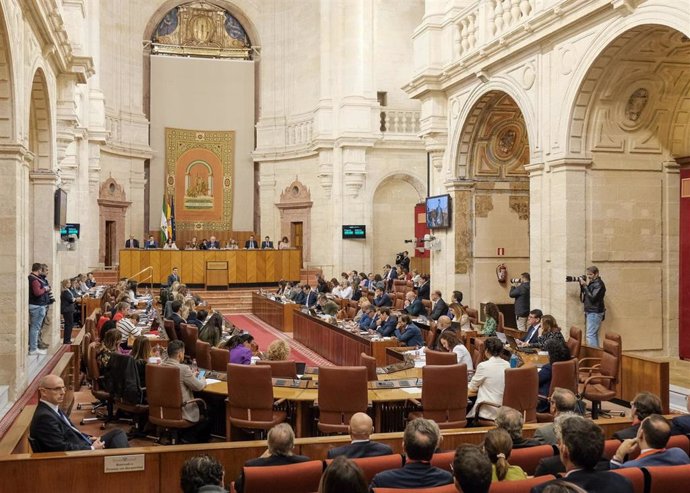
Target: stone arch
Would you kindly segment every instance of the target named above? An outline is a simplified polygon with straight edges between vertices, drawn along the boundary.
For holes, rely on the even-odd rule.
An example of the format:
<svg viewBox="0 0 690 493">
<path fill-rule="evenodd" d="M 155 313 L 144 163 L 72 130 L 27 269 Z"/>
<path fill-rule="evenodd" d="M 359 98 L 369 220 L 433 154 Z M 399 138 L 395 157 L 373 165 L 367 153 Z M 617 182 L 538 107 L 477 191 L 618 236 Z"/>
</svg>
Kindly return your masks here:
<svg viewBox="0 0 690 493">
<path fill-rule="evenodd" d="M 381 177 L 381 178 L 372 189 L 372 199 L 379 187 L 392 180 L 401 180 L 409 184 L 414 188 L 418 195 L 418 200 L 423 200 L 427 194 L 427 189 L 425 184 L 417 177 L 407 173 L 391 172 Z"/>
<path fill-rule="evenodd" d="M 593 91 L 606 67 L 606 61 L 610 64 L 631 38 L 654 26 L 670 28 L 690 38 L 690 28 L 685 20 L 687 15 L 684 9 L 672 4 L 664 5 L 654 4 L 653 6 L 641 5 L 629 16 L 618 17 L 609 24 L 604 25 L 582 58 L 574 73 L 571 83 L 566 91 L 564 99 L 570 107 L 570 111 L 563 114 L 558 127 L 564 143 L 567 156 L 578 157 L 587 157 L 584 128 Z M 674 119 L 678 119 L 677 113 Z"/>
<path fill-rule="evenodd" d="M 33 171 L 53 171 L 52 154 L 52 140 L 50 103 L 45 74 L 42 68 L 38 68 L 34 74 L 31 86 L 30 96 L 28 136 L 29 134 L 29 149 L 33 154 Z"/>
<path fill-rule="evenodd" d="M 452 143 L 451 153 L 448 161 L 452 167 L 450 175 L 459 179 L 465 176 L 459 176 L 460 164 L 464 150 L 462 140 L 467 133 L 469 123 L 473 128 L 480 113 L 476 111 L 478 104 L 485 104 L 486 99 L 500 93 L 506 94 L 513 100 L 524 118 L 531 158 L 533 162 L 538 154 L 537 136 L 538 138 L 536 113 L 525 91 L 512 79 L 505 77 L 496 77 L 485 84 L 478 85 L 468 96 L 461 108 L 457 100 L 451 100 L 450 105 L 451 118 L 455 120 L 450 138 Z"/>
<path fill-rule="evenodd" d="M 11 46 L 8 29 L 5 16 L 7 10 L 4 5 L 5 1 L 0 3 L 0 141 L 11 141 L 16 137 L 15 106 L 13 75 L 11 55 Z"/>
</svg>

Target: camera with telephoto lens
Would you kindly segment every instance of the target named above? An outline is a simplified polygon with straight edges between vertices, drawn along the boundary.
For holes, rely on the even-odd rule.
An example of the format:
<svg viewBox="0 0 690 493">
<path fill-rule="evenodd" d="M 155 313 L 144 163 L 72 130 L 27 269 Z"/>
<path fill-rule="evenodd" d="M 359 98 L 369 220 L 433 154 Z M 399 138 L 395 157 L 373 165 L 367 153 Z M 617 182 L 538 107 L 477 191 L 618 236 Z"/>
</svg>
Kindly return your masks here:
<svg viewBox="0 0 690 493">
<path fill-rule="evenodd" d="M 586 276 L 585 275 L 582 275 L 578 276 L 566 276 L 566 282 L 575 282 L 584 281 L 586 280 Z"/>
<path fill-rule="evenodd" d="M 522 279 L 520 278 L 514 278 L 510 279 L 510 282 L 514 284 L 517 284 L 522 282 Z"/>
<path fill-rule="evenodd" d="M 51 291 L 50 293 L 49 291 L 48 296 L 48 303 L 49 305 L 55 303 L 56 300 L 55 299 Z"/>
</svg>

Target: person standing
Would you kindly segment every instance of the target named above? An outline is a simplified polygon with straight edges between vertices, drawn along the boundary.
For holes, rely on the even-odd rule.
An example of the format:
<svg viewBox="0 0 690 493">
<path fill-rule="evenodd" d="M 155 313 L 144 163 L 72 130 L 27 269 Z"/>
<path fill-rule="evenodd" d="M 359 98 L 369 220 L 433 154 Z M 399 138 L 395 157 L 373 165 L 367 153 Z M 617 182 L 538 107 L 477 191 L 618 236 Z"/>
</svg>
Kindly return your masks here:
<svg viewBox="0 0 690 493">
<path fill-rule="evenodd" d="M 173 266 L 171 274 L 168 276 L 167 280 L 167 284 L 168 286 L 172 286 L 175 282 L 180 282 L 180 278 L 178 270 L 178 268 Z"/>
<path fill-rule="evenodd" d="M 48 354 L 46 350 L 38 348 L 38 339 L 42 324 L 47 312 L 49 292 L 50 288 L 44 284 L 40 277 L 43 264 L 37 263 L 32 264 L 32 270 L 28 277 L 29 287 L 29 355 L 43 355 Z"/>
<path fill-rule="evenodd" d="M 74 313 L 76 309 L 76 300 L 69 288 L 71 284 L 71 280 L 67 279 L 62 281 L 61 288 L 61 295 L 60 299 L 61 301 L 60 310 L 64 321 L 63 338 L 63 344 L 71 344 L 71 335 L 74 322 Z"/>
<path fill-rule="evenodd" d="M 587 345 L 593 347 L 599 347 L 598 337 L 601 324 L 605 317 L 605 309 L 604 298 L 606 291 L 605 285 L 599 274 L 599 269 L 595 266 L 589 266 L 586 271 L 586 279 L 580 279 L 580 286 L 581 290 L 580 297 L 584 305 L 584 309 L 586 320 L 586 335 Z"/>
<path fill-rule="evenodd" d="M 526 325 L 530 307 L 530 274 L 526 272 L 521 274 L 519 282 L 514 284 L 511 288 L 509 294 L 510 297 L 515 299 L 514 303 L 517 328 L 522 331 L 526 330 Z"/>
</svg>

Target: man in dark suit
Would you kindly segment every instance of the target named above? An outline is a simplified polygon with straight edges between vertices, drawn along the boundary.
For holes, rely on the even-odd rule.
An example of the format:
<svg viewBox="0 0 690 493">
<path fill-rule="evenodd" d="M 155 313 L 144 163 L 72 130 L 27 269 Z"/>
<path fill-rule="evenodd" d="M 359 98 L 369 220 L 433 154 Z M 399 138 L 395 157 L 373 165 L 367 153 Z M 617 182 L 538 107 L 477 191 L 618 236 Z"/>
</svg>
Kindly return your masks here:
<svg viewBox="0 0 690 493">
<path fill-rule="evenodd" d="M 576 395 L 571 390 L 558 387 L 553 390 L 550 400 L 550 407 L 549 411 L 554 417 L 554 421 L 558 416 L 565 415 L 576 414 L 577 404 L 578 404 Z M 541 426 L 535 432 L 533 438 L 538 441 L 540 445 L 556 445 L 557 441 L 555 433 L 555 421 Z"/>
<path fill-rule="evenodd" d="M 395 266 L 391 267 L 388 263 L 383 269 L 388 269 L 385 276 L 385 280 L 386 288 L 388 291 L 392 290 L 394 280 L 398 278 L 397 270 Z"/>
<path fill-rule="evenodd" d="M 617 493 L 633 493 L 633 486 L 629 479 L 618 474 L 604 471 L 599 472 L 594 469 L 604 450 L 604 435 L 600 427 L 592 421 L 578 416 L 570 416 L 561 421 L 559 447 L 561 460 L 565 466 L 566 472 L 564 479 L 582 488 L 590 493 L 602 493 L 615 491 Z M 540 493 L 553 481 L 549 481 L 533 488 L 531 493 Z"/>
<path fill-rule="evenodd" d="M 173 267 L 172 270 L 171 274 L 168 276 L 167 281 L 167 286 L 172 286 L 172 284 L 176 282 L 180 282 L 180 278 L 177 267 Z"/>
<path fill-rule="evenodd" d="M 423 281 L 419 286 L 417 290 L 417 295 L 419 299 L 423 299 L 430 300 L 430 280 L 429 275 L 425 274 L 421 276 Z"/>
<path fill-rule="evenodd" d="M 299 292 L 298 293 L 294 300 L 295 303 L 301 305 L 305 305 L 306 303 L 309 292 L 309 286 L 305 284 L 305 285 L 300 286 Z"/>
<path fill-rule="evenodd" d="M 56 375 L 47 375 L 40 380 L 39 385 L 40 400 L 38 404 L 30 426 L 30 435 L 37 448 L 34 452 L 58 452 L 76 450 L 94 450 L 106 448 L 125 448 L 129 447 L 126 434 L 120 429 L 112 430 L 101 437 L 92 437 L 82 433 L 74 426 L 66 415 L 59 408 L 64 399 L 66 388 L 62 379 Z"/>
<path fill-rule="evenodd" d="M 129 239 L 125 241 L 125 248 L 139 248 L 139 243 L 137 239 L 135 239 L 133 235 L 130 235 Z"/>
<path fill-rule="evenodd" d="M 318 296 L 318 292 L 315 287 L 313 288 L 308 285 L 308 284 L 304 286 L 308 289 L 308 292 L 306 300 L 304 304 L 309 308 L 314 307 L 317 303 Z"/>
<path fill-rule="evenodd" d="M 455 485 L 458 490 L 467 493 L 489 493 L 492 477 L 492 465 L 489 459 L 480 446 L 472 444 L 461 444 L 456 451 L 452 466 Z"/>
<path fill-rule="evenodd" d="M 686 434 L 690 434 L 690 415 L 684 415 L 673 418 L 672 423 L 672 428 L 671 435 Z M 690 413 L 690 400 L 688 398 L 686 406 L 689 413 Z"/>
<path fill-rule="evenodd" d="M 288 423 L 282 423 L 275 426 L 269 430 L 267 440 L 268 449 L 261 457 L 247 461 L 243 467 L 259 467 L 268 466 L 285 465 L 309 461 L 309 457 L 293 454 L 295 436 L 293 431 Z M 241 472 L 235 483 L 235 491 L 238 493 L 243 493 L 244 474 Z"/>
<path fill-rule="evenodd" d="M 327 456 L 329 460 L 341 455 L 350 458 L 358 458 L 388 455 L 393 453 L 392 449 L 387 445 L 375 442 L 370 440 L 370 434 L 374 431 L 372 419 L 366 413 L 358 412 L 351 417 L 349 425 L 349 433 L 352 440 L 350 444 L 329 450 Z"/>
<path fill-rule="evenodd" d="M 154 235 L 150 235 L 145 243 L 145 249 L 155 249 L 159 247 L 158 242 L 156 242 L 153 236 Z"/>
<path fill-rule="evenodd" d="M 510 290 L 509 295 L 510 297 L 515 299 L 514 305 L 517 327 L 520 330 L 526 330 L 527 326 L 527 319 L 530 307 L 530 274 L 526 272 L 521 274 L 520 282 L 513 285 Z"/>
<path fill-rule="evenodd" d="M 410 262 L 409 253 L 408 251 L 404 251 L 399 263 L 401 270 L 409 272 L 410 266 Z"/>
<path fill-rule="evenodd" d="M 409 422 L 405 429 L 403 439 L 403 448 L 407 459 L 403 468 L 383 471 L 375 475 L 369 488 L 427 488 L 446 485 L 453 483 L 453 476 L 447 471 L 434 467 L 429 463 L 438 445 L 440 437 L 440 431 L 437 424 L 430 420 L 422 418 L 418 418 Z"/>
<path fill-rule="evenodd" d="M 640 467 L 685 465 L 690 463 L 690 459 L 683 449 L 677 447 L 666 449 L 667 444 L 671 434 L 671 425 L 664 417 L 658 414 L 652 414 L 643 420 L 638 431 L 636 438 L 624 440 L 617 450 L 610 462 L 611 469 Z M 625 461 L 625 457 L 636 450 L 640 452 L 637 458 L 633 460 Z"/>
<path fill-rule="evenodd" d="M 266 236 L 262 242 L 261 245 L 261 249 L 273 249 L 274 247 L 273 242 L 271 241 L 269 236 Z"/>
<path fill-rule="evenodd" d="M 527 320 L 528 329 L 527 332 L 523 338 L 517 341 L 518 346 L 524 346 L 538 342 L 539 332 L 541 325 L 541 319 L 543 315 L 542 311 L 538 309 L 530 310 Z"/>
<path fill-rule="evenodd" d="M 448 311 L 448 306 L 446 302 L 442 298 L 442 294 L 440 290 L 435 290 L 431 296 L 431 300 L 433 304 L 430 316 L 431 320 L 438 320 L 442 315 L 447 315 Z"/>
<path fill-rule="evenodd" d="M 215 236 L 211 236 L 208 242 L 207 241 L 206 249 L 220 249 L 220 244 L 217 240 Z"/>
<path fill-rule="evenodd" d="M 613 434 L 613 438 L 623 441 L 624 440 L 636 438 L 639 430 L 640 424 L 644 419 L 653 414 L 663 414 L 662 404 L 660 398 L 651 392 L 644 391 L 637 394 L 634 398 L 631 405 L 632 426 L 618 431 Z"/>
<path fill-rule="evenodd" d="M 182 306 L 182 302 L 178 300 L 171 302 L 171 308 L 172 312 L 170 316 L 170 320 L 174 321 L 174 327 L 179 339 L 180 329 L 181 331 L 180 325 L 187 322 L 178 314 Z"/>
<path fill-rule="evenodd" d="M 416 317 L 420 315 L 427 316 L 426 310 L 421 300 L 415 295 L 413 291 L 408 291 L 406 294 L 406 301 L 404 311 L 412 317 Z"/>
<path fill-rule="evenodd" d="M 393 303 L 389 296 L 385 293 L 383 289 L 379 288 L 375 288 L 375 296 L 373 300 L 373 304 L 377 307 L 392 307 Z"/>
<path fill-rule="evenodd" d="M 377 326 L 376 331 L 383 337 L 390 337 L 394 334 L 397 324 L 397 317 L 390 314 L 390 308 L 384 307 L 379 309 L 379 316 L 377 320 Z"/>
<path fill-rule="evenodd" d="M 245 249 L 254 249 L 258 248 L 258 245 L 253 235 L 251 235 L 249 239 L 245 242 Z"/>
</svg>

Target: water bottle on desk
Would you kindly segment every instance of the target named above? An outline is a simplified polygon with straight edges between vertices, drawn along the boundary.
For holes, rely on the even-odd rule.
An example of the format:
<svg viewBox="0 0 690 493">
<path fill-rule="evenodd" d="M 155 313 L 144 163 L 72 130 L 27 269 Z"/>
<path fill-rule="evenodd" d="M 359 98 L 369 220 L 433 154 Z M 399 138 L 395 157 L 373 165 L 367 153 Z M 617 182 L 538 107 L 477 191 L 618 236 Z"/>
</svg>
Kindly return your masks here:
<svg viewBox="0 0 690 493">
<path fill-rule="evenodd" d="M 517 368 L 519 363 L 519 359 L 516 353 L 514 353 L 511 355 L 510 362 L 510 367 L 513 368 Z"/>
</svg>

